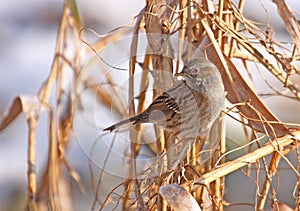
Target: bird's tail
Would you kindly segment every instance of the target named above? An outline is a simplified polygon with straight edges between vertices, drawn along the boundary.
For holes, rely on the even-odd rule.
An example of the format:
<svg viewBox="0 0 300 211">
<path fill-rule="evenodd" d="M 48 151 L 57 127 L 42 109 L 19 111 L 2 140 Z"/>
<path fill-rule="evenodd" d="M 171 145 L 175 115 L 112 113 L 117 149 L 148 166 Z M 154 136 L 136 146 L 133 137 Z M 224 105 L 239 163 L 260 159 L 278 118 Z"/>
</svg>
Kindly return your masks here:
<svg viewBox="0 0 300 211">
<path fill-rule="evenodd" d="M 111 126 L 104 129 L 103 130 L 103 131 L 107 131 L 111 132 L 118 128 L 119 127 L 130 122 L 133 122 L 135 125 L 136 120 L 140 117 L 139 116 L 135 116 L 133 117 L 132 117 L 128 119 L 126 119 L 115 124 Z"/>
</svg>

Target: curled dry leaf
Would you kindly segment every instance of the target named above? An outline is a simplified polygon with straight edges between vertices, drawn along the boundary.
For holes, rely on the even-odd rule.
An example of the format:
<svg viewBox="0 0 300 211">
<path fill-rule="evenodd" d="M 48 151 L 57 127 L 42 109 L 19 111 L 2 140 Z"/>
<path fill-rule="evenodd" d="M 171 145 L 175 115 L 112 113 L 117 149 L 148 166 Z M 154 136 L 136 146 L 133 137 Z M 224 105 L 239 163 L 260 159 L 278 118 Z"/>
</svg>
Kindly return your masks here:
<svg viewBox="0 0 300 211">
<path fill-rule="evenodd" d="M 36 95 L 20 95 L 19 97 L 15 98 L 7 113 L 2 117 L 0 124 L 0 131 L 1 131 L 11 124 L 21 112 L 24 113 L 26 120 L 27 120 L 34 117 L 34 118 L 38 118 L 39 115 L 42 109 L 41 103 Z"/>
<path fill-rule="evenodd" d="M 201 209 L 193 196 L 185 189 L 177 184 L 169 184 L 171 185 L 160 186 L 159 191 L 160 195 L 167 201 L 171 208 L 175 211 L 201 211 Z"/>
<path fill-rule="evenodd" d="M 272 211 L 291 211 L 295 209 L 293 209 L 287 205 L 281 202 L 277 202 L 276 205 L 274 202 L 272 205 Z"/>
</svg>

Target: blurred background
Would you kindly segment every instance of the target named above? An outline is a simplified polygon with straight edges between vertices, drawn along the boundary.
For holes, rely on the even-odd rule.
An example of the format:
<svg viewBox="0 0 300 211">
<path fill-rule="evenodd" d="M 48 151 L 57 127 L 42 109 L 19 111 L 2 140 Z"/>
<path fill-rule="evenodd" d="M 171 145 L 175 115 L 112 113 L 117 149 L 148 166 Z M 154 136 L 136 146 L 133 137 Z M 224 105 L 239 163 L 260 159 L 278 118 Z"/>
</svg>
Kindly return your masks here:
<svg viewBox="0 0 300 211">
<path fill-rule="evenodd" d="M 27 1 L 13 0 L 13 1 L 0 1 L 0 112 L 2 117 L 15 97 L 24 94 L 36 94 L 48 76 L 54 56 L 54 50 L 64 1 L 60 0 L 46 0 L 42 1 L 34 0 Z M 0 210 L 17 210 L 25 205 L 27 186 L 27 128 L 25 119 L 21 114 L 10 126 L 0 133 Z M 97 0 L 77 0 L 78 6 L 84 25 L 91 28 L 100 34 L 108 32 L 120 26 L 133 24 L 134 18 L 145 5 L 144 1 L 138 0 L 129 0 L 125 1 L 119 0 L 111 1 Z M 88 167 L 87 153 L 75 139 L 69 148 L 67 154 L 70 158 L 70 164 L 83 177 L 87 190 L 86 194 L 78 194 L 79 201 L 73 200 L 75 210 L 85 210 L 91 207 L 93 196 L 90 190 L 90 173 Z M 281 121 L 300 123 L 300 106 L 296 101 L 274 97 L 262 99 Z M 46 126 L 46 115 L 40 117 L 37 133 L 37 174 L 39 180 L 47 161 L 48 145 Z M 271 1 L 262 1 L 270 14 L 270 25 L 274 27 L 277 39 L 290 41 L 283 24 L 276 12 L 276 8 Z M 246 4 L 245 15 L 253 20 L 266 23 L 268 17 L 259 1 L 248 0 Z M 238 172 L 227 178 L 231 193 L 227 197 L 228 201 L 236 194 L 240 196 L 240 201 L 247 201 L 248 193 L 240 193 L 239 187 L 236 183 L 237 179 L 233 176 L 240 173 Z M 230 139 L 236 139 L 242 132 L 230 125 L 233 121 L 227 120 L 227 134 Z M 265 93 L 267 85 L 258 76 L 255 86 L 258 93 Z M 300 1 L 289 0 L 288 2 L 294 11 L 300 11 Z M 292 203 L 288 200 L 293 196 L 283 194 L 281 199 L 287 203 Z M 249 187 L 255 188 L 250 181 L 238 181 L 246 185 L 250 183 Z M 286 184 L 290 194 L 295 184 Z"/>
<path fill-rule="evenodd" d="M 62 0 L 46 0 L 44 1 L 32 0 L 25 2 L 17 0 L 0 2 L 0 99 L 0 112 L 2 117 L 16 96 L 24 94 L 34 94 L 38 92 L 43 83 L 49 75 L 53 61 L 58 29 L 60 23 L 64 1 Z M 24 116 L 20 115 L 10 126 L 0 133 L 0 210 L 18 210 L 26 204 L 27 180 L 27 150 L 28 146 L 27 139 L 28 130 Z M 106 33 L 117 27 L 124 25 L 133 24 L 134 19 L 145 3 L 139 0 L 120 1 L 86 0 L 79 0 L 77 3 L 85 26 L 89 27 L 100 33 Z M 47 114 L 41 116 L 37 132 L 37 168 L 36 170 L 39 180 L 47 162 L 48 146 L 48 139 L 46 122 Z M 89 178 L 88 162 L 86 152 L 81 148 L 79 143 L 74 139 L 71 144 L 67 153 L 72 158 L 70 162 L 73 168 L 78 171 L 83 178 Z M 74 202 L 76 210 L 85 210 L 90 207 L 94 197 L 90 197 L 91 192 L 89 189 L 81 198 L 82 200 L 78 203 Z"/>
</svg>

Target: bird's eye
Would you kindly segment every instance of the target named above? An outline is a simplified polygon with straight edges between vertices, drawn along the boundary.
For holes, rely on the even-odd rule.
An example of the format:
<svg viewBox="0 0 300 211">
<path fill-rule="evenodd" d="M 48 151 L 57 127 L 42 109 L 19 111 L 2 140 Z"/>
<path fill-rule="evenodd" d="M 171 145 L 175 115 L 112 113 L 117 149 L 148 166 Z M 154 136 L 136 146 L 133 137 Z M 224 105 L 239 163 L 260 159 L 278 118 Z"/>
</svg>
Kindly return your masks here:
<svg viewBox="0 0 300 211">
<path fill-rule="evenodd" d="M 193 74 L 197 74 L 198 73 L 197 69 L 194 69 L 190 72 Z"/>
</svg>

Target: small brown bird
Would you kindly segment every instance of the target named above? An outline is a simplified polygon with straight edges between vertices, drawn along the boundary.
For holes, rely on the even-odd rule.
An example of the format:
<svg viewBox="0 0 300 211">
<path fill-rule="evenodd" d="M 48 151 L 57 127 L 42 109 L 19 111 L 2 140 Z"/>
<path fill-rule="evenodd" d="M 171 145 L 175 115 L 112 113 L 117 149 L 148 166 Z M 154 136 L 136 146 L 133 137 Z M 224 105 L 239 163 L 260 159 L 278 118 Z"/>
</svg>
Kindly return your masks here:
<svg viewBox="0 0 300 211">
<path fill-rule="evenodd" d="M 168 131 L 181 138 L 194 138 L 198 136 L 202 137 L 206 137 L 208 134 L 212 125 L 224 107 L 225 99 L 225 94 L 221 76 L 216 66 L 206 59 L 204 58 L 191 59 L 176 76 L 182 76 L 182 79 L 175 81 L 174 85 L 168 89 L 155 99 L 146 110 L 139 114 L 128 119 L 122 121 L 104 129 L 104 131 L 112 131 L 124 124 L 131 122 L 133 125 L 141 123 L 152 123 L 156 125 L 162 126 Z"/>
</svg>

